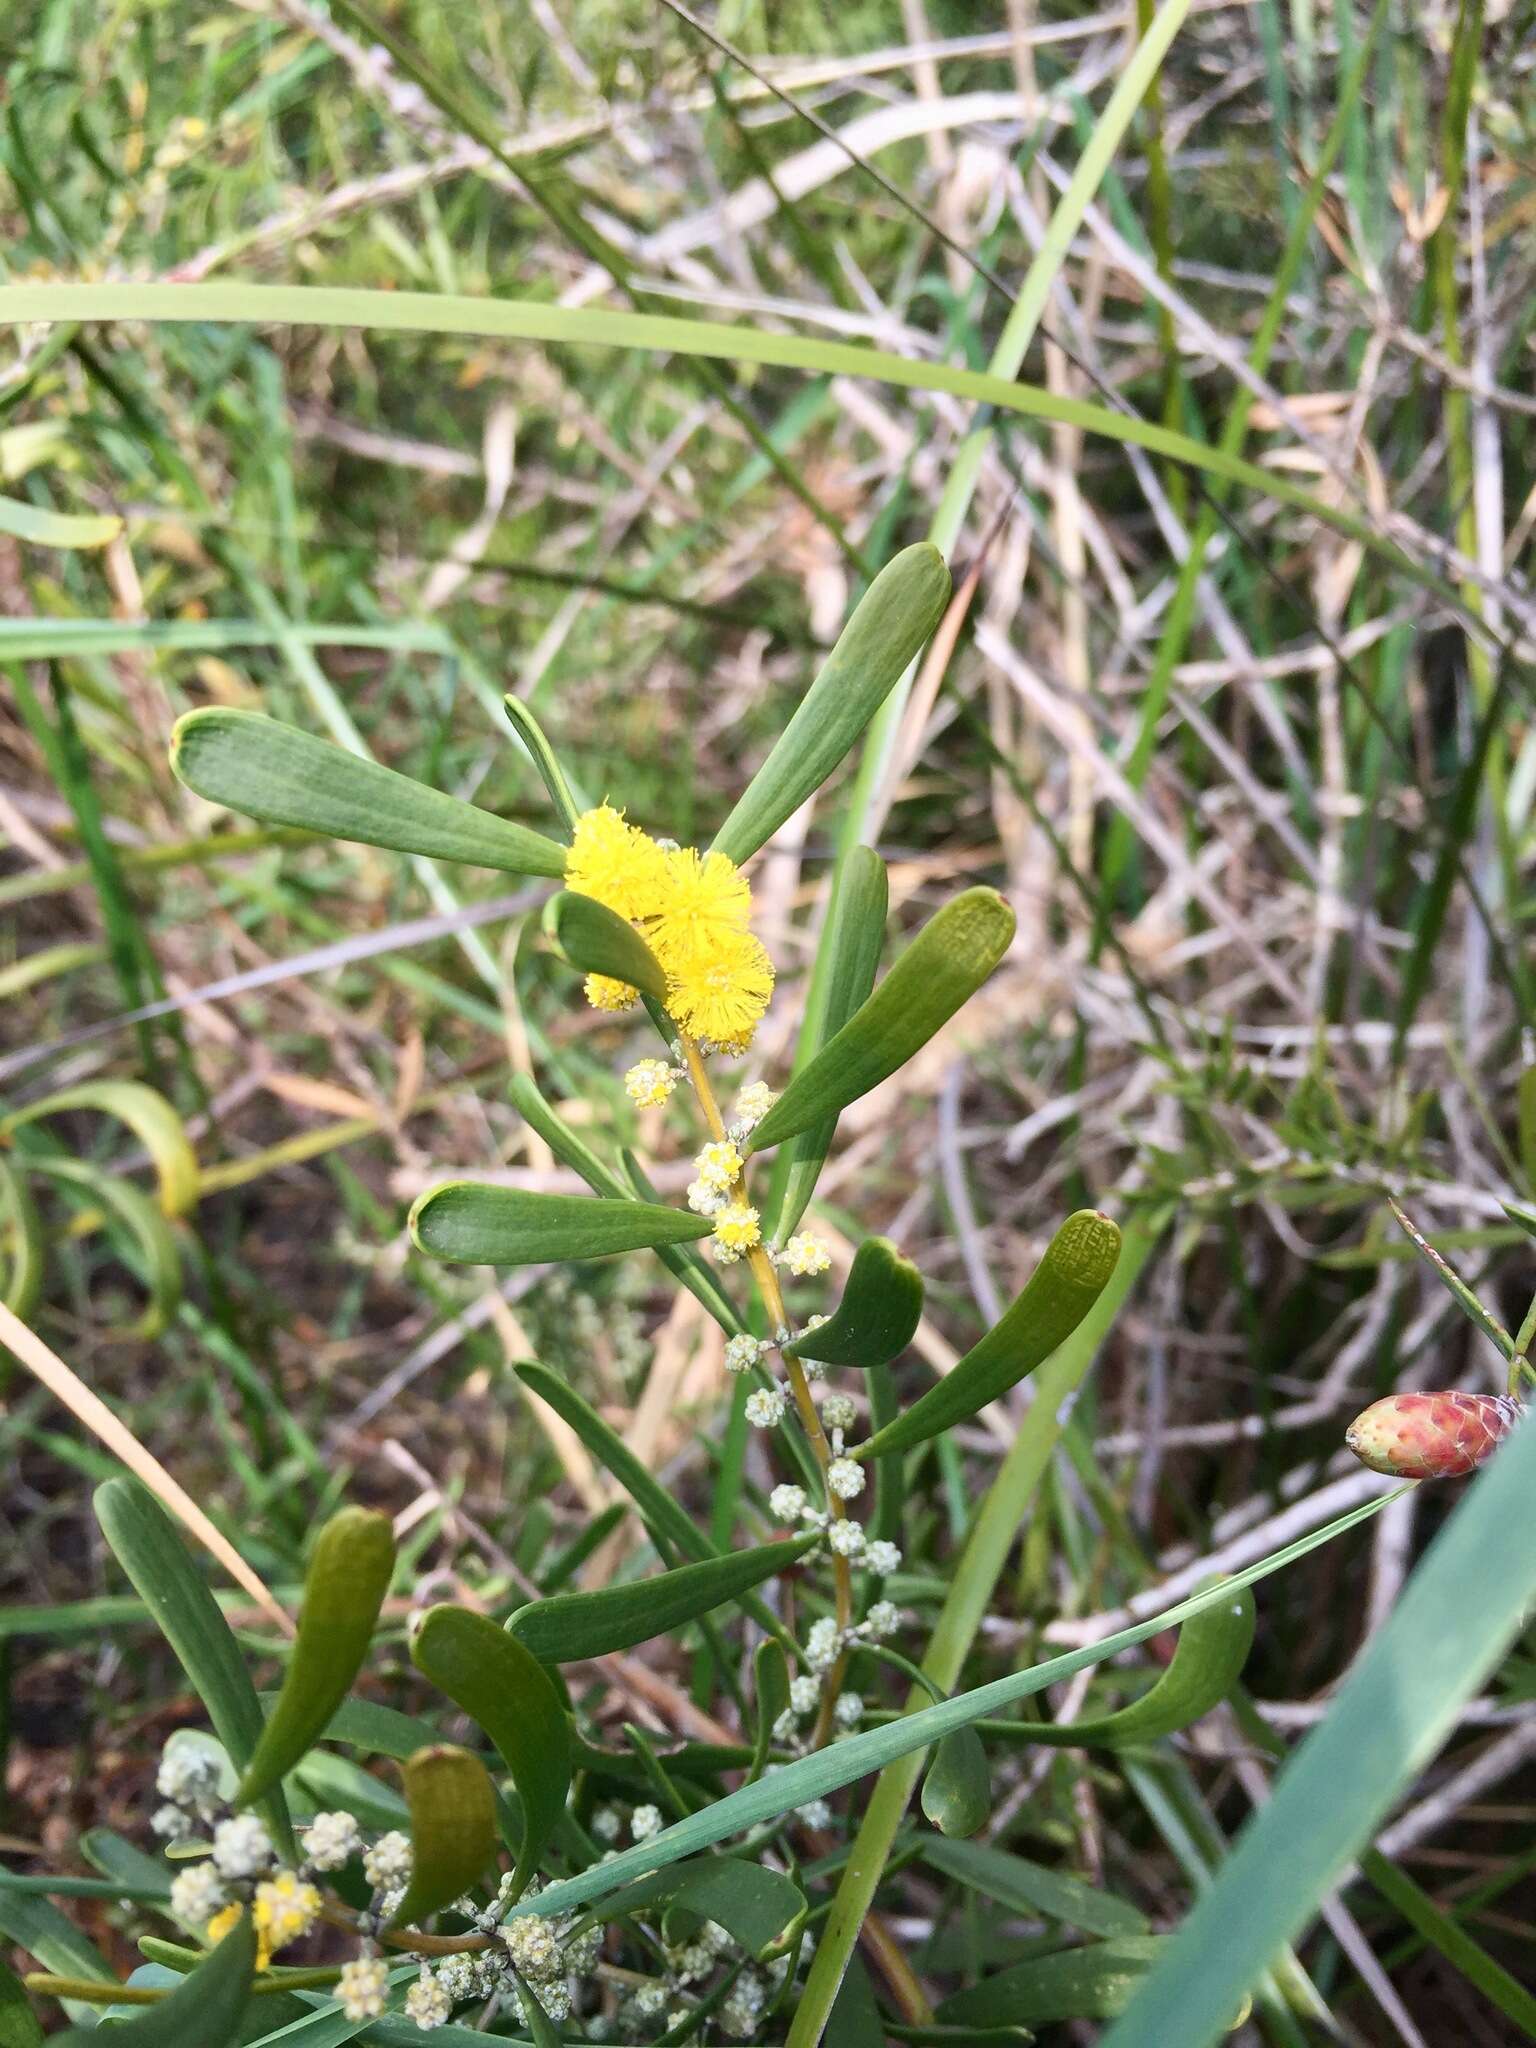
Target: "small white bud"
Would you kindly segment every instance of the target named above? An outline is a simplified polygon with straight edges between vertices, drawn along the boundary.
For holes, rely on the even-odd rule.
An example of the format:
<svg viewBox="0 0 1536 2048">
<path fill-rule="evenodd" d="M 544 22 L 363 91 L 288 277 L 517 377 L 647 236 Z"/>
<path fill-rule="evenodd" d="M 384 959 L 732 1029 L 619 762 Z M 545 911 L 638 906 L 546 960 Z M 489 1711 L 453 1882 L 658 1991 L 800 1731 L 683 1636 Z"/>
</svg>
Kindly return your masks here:
<svg viewBox="0 0 1536 2048">
<path fill-rule="evenodd" d="M 226 1894 L 212 1866 L 206 1862 L 196 1862 L 179 1871 L 171 1883 L 170 1906 L 173 1917 L 199 1934 L 226 1903 Z"/>
<path fill-rule="evenodd" d="M 273 1862 L 273 1846 L 265 1825 L 253 1815 L 238 1815 L 220 1823 L 213 1833 L 212 1860 L 223 1878 L 236 1880 L 261 1875 Z"/>
<path fill-rule="evenodd" d="M 769 1497 L 769 1509 L 775 1520 L 785 1525 L 798 1522 L 807 1504 L 807 1497 L 804 1489 L 795 1484 L 781 1483 L 773 1488 Z"/>
<path fill-rule="evenodd" d="M 370 1885 L 378 1891 L 408 1884 L 412 1868 L 412 1855 L 410 1837 L 397 1829 L 384 1834 L 364 1855 L 364 1871 Z"/>
<path fill-rule="evenodd" d="M 658 1808 L 653 1804 L 643 1804 L 635 1808 L 631 1816 L 630 1827 L 633 1840 L 638 1843 L 651 1840 L 661 1833 L 663 1826 L 663 1818 Z"/>
<path fill-rule="evenodd" d="M 828 1545 L 835 1554 L 847 1558 L 858 1557 L 864 1547 L 864 1530 L 860 1524 L 848 1518 L 832 1520 L 828 1532 Z"/>
<path fill-rule="evenodd" d="M 830 1268 L 831 1258 L 830 1249 L 823 1240 L 811 1233 L 797 1233 L 789 1239 L 783 1249 L 783 1263 L 793 1275 L 805 1277 L 819 1274 Z"/>
<path fill-rule="evenodd" d="M 621 1815 L 613 1806 L 603 1806 L 594 1811 L 591 1822 L 591 1832 L 598 1841 L 607 1844 L 617 1841 L 622 1825 Z"/>
<path fill-rule="evenodd" d="M 448 1992 L 428 1968 L 424 1967 L 417 1981 L 408 1991 L 404 2003 L 404 2014 L 422 2031 L 429 2031 L 445 2024 L 451 2017 L 454 2001 Z"/>
<path fill-rule="evenodd" d="M 833 1716 L 839 1726 L 848 1729 L 856 1727 L 864 1715 L 864 1702 L 861 1696 L 851 1691 L 840 1693 L 834 1704 Z"/>
<path fill-rule="evenodd" d="M 803 1717 L 815 1711 L 819 1703 L 821 1689 L 819 1680 L 811 1674 L 799 1674 L 791 1682 L 789 1692 L 791 1710 L 796 1716 Z"/>
<path fill-rule="evenodd" d="M 862 1466 L 852 1459 L 841 1457 L 833 1460 L 827 1469 L 826 1478 L 829 1489 L 840 1498 L 846 1501 L 855 1498 L 865 1489 L 866 1477 Z"/>
<path fill-rule="evenodd" d="M 307 1861 L 316 1868 L 325 1871 L 340 1870 L 361 1847 L 361 1832 L 355 1816 L 346 1811 L 318 1812 L 310 1821 L 304 1840 Z"/>
<path fill-rule="evenodd" d="M 190 1839 L 194 1832 L 194 1821 L 191 1815 L 175 1804 L 167 1803 L 156 1809 L 151 1819 L 151 1828 L 155 1834 L 168 1842 L 177 1842 Z"/>
<path fill-rule="evenodd" d="M 877 1539 L 866 1544 L 863 1554 L 863 1563 L 875 1576 L 883 1578 L 890 1576 L 900 1569 L 903 1554 L 895 1544 L 884 1539 Z"/>
<path fill-rule="evenodd" d="M 748 1396 L 745 1406 L 746 1420 L 755 1427 L 764 1428 L 775 1427 L 782 1421 L 786 1411 L 786 1398 L 778 1388 L 768 1389 L 758 1389 Z"/>
<path fill-rule="evenodd" d="M 893 1603 L 882 1599 L 871 1606 L 866 1617 L 866 1627 L 871 1635 L 879 1641 L 898 1632 L 902 1624 L 901 1610 Z"/>
<path fill-rule="evenodd" d="M 835 1620 L 825 1616 L 812 1624 L 806 1640 L 806 1657 L 813 1670 L 821 1671 L 829 1668 L 836 1662 L 840 1645 L 839 1631 Z"/>
<path fill-rule="evenodd" d="M 820 1830 L 828 1828 L 832 1821 L 832 1811 L 827 1801 L 819 1797 L 813 1799 L 796 1809 L 798 1817 L 810 1828 Z"/>
<path fill-rule="evenodd" d="M 820 1414 L 824 1425 L 829 1429 L 846 1430 L 852 1427 L 857 1417 L 857 1406 L 850 1395 L 835 1392 L 827 1394 L 820 1404 Z"/>
<path fill-rule="evenodd" d="M 757 1364 L 766 1348 L 760 1340 L 748 1334 L 738 1334 L 729 1338 L 724 1347 L 724 1361 L 727 1368 L 732 1374 L 738 1375 L 748 1372 Z"/>
</svg>

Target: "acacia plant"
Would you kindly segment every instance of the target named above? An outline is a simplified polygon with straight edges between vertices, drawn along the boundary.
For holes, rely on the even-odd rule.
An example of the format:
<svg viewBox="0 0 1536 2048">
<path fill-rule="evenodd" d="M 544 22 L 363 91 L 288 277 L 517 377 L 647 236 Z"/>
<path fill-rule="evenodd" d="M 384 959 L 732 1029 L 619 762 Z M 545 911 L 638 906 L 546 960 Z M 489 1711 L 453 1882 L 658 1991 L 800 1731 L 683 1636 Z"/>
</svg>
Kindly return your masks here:
<svg viewBox="0 0 1536 2048">
<path fill-rule="evenodd" d="M 833 1251 L 805 1218 L 842 1109 L 892 1075 L 954 1016 L 1009 949 L 1015 919 L 994 890 L 968 888 L 939 910 L 879 979 L 887 906 L 883 863 L 860 845 L 836 867 L 789 1077 L 738 1078 L 774 989 L 774 964 L 752 925 L 751 859 L 834 772 L 939 623 L 950 593 L 944 560 L 926 544 L 904 551 L 875 580 L 794 716 L 707 850 L 654 838 L 614 800 L 581 801 L 525 705 L 506 707 L 548 790 L 552 832 L 535 832 L 264 717 L 218 707 L 190 713 L 176 729 L 175 769 L 202 796 L 279 825 L 550 879 L 551 956 L 584 976 L 584 1000 L 611 1017 L 628 1097 L 672 1121 L 695 1160 L 684 1206 L 660 1202 L 641 1160 L 578 1132 L 525 1076 L 511 1084 L 519 1113 L 591 1194 L 536 1193 L 460 1180 L 432 1187 L 411 1211 L 414 1242 L 437 1259 L 498 1267 L 651 1252 L 720 1326 L 735 1391 L 703 1520 L 663 1486 L 599 1415 L 579 1381 L 530 1359 L 517 1372 L 619 1483 L 644 1533 L 639 1574 L 568 1590 L 619 1514 L 599 1517 L 525 1602 L 433 1605 L 409 1618 L 409 1655 L 423 1681 L 481 1732 L 463 1747 L 435 1726 L 354 1695 L 404 1571 L 384 1515 L 346 1506 L 319 1532 L 280 1689 L 259 1697 L 228 1625 L 161 1507 L 137 1482 L 111 1480 L 96 1500 L 104 1535 L 205 1703 L 212 1731 L 180 1730 L 161 1757 L 154 1825 L 169 1863 L 101 1844 L 101 1892 L 160 1911 L 177 1931 L 140 1939 L 147 1962 L 127 1986 L 106 1981 L 44 1920 L 32 1944 L 61 1967 L 27 1981 L 85 2018 L 102 2003 L 141 2008 L 122 2031 L 145 2048 L 409 2040 L 776 2041 L 867 2048 L 888 2038 L 1024 2041 L 1028 2024 L 1116 2013 L 1166 1945 L 1132 1902 L 972 1837 L 991 1814 L 989 1742 L 1118 1752 L 1187 1727 L 1232 1691 L 1254 1633 L 1249 1584 L 1378 1505 L 1089 1648 L 958 1690 L 994 1588 L 1073 1391 L 1162 1226 L 1155 1212 L 1117 1223 L 1093 1208 L 1064 1219 L 1016 1301 L 948 1373 L 903 1407 L 893 1367 L 918 1330 L 925 1290 L 915 1267 L 881 1235 L 856 1245 L 836 1304 L 820 1312 Z M 1007 1920 L 1023 1912 L 1050 1930 L 1031 1954 L 932 2007 L 876 1896 L 912 1860 Z M 1038 1394 L 943 1583 L 905 1566 L 933 1444 L 1043 1366 Z M 688 1739 L 669 1746 L 597 1715 L 613 1660 L 664 1637 L 663 1673 L 693 1657 Z M 1122 1704 L 1059 1725 L 1004 1710 L 1179 1623 L 1173 1660 Z M 401 1785 L 357 1767 L 344 1751 L 399 1762 Z M 880 1771 L 867 1811 L 830 1796 Z M 906 1814 L 921 1775 L 921 1823 Z"/>
</svg>

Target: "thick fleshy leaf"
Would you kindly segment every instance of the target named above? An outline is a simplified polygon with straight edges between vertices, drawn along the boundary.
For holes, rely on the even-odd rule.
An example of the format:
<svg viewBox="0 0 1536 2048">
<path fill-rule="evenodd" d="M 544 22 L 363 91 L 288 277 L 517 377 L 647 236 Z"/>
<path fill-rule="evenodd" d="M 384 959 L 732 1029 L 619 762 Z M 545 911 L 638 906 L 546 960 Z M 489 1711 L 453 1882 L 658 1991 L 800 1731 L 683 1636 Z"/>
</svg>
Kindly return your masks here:
<svg viewBox="0 0 1536 2048">
<path fill-rule="evenodd" d="M 1257 1614 L 1250 1591 L 1235 1591 L 1230 1601 L 1210 1608 L 1186 1623 L 1179 1633 L 1172 1662 L 1145 1694 L 1116 1713 L 1068 1724 L 1027 1724 L 1030 1739 L 1056 1747 L 1118 1747 L 1155 1741 L 1192 1725 L 1227 1697 L 1240 1676 L 1253 1642 Z"/>
<path fill-rule="evenodd" d="M 1140 1983 L 1168 1947 L 1168 1937 L 1127 1936 L 1020 1963 L 946 1999 L 934 2013 L 939 2024 L 1019 2024 L 1037 2026 L 1073 2019 L 1112 2018 L 1124 2010 Z M 1172 2047 L 1173 2037 L 1158 2037 Z"/>
<path fill-rule="evenodd" d="M 506 715 L 538 770 L 567 838 L 571 836 L 581 809 L 541 726 L 528 706 L 516 696 L 508 695 L 503 700 Z"/>
<path fill-rule="evenodd" d="M 511 1616 L 506 1627 L 544 1662 L 576 1661 L 631 1647 L 699 1618 L 796 1563 L 820 1537 L 811 1534 L 690 1564 L 648 1579 L 563 1595 L 526 1605 Z"/>
<path fill-rule="evenodd" d="M 204 798 L 265 822 L 298 827 L 331 837 L 515 873 L 558 877 L 564 874 L 565 849 L 557 842 L 308 733 L 252 711 L 213 707 L 186 713 L 174 727 L 170 762 L 180 779 Z"/>
<path fill-rule="evenodd" d="M 642 937 L 629 922 L 592 897 L 572 891 L 561 891 L 552 901 L 548 915 L 566 959 L 581 972 L 606 976 L 627 984 L 662 1002 L 667 992 L 666 975 Z"/>
<path fill-rule="evenodd" d="M 94 1495 L 95 1513 L 107 1541 L 204 1704 L 220 1741 L 238 1770 L 246 1769 L 261 1739 L 264 1725 L 255 1692 L 229 1624 L 192 1562 L 172 1522 L 148 1490 L 137 1481 L 124 1478 L 107 1481 Z M 292 1853 L 293 1837 L 281 1791 L 275 1788 L 259 1804 L 279 1843 Z"/>
<path fill-rule="evenodd" d="M 834 876 L 826 923 L 818 946 L 792 1069 L 797 1075 L 867 999 L 876 980 L 888 908 L 888 881 L 884 864 L 871 847 L 855 846 L 841 860 Z M 795 1230 L 810 1201 L 836 1130 L 835 1114 L 798 1133 L 776 1152 L 763 1212 L 765 1235 L 780 1244 Z"/>
<path fill-rule="evenodd" d="M 571 1775 L 571 1723 L 560 1696 L 543 1665 L 524 1645 L 494 1622 L 467 1609 L 445 1604 L 430 1607 L 413 1637 L 410 1652 L 418 1669 L 481 1727 L 495 1745 L 511 1775 L 522 1811 L 524 1831 L 512 1888 L 516 1896 L 538 1867 L 540 1858 L 564 1812 Z"/>
<path fill-rule="evenodd" d="M 412 1925 L 457 1899 L 479 1881 L 498 1851 L 494 1788 L 482 1762 L 467 1751 L 448 1745 L 433 1745 L 408 1758 L 402 1769 L 412 1845 L 412 1873 L 407 1893 L 394 1914 L 392 1925 Z"/>
<path fill-rule="evenodd" d="M 381 1512 L 348 1505 L 331 1518 L 320 1532 L 308 1567 L 296 1639 L 281 1691 L 238 1790 L 236 1805 L 248 1805 L 280 1781 L 318 1739 L 346 1695 L 366 1655 L 393 1572 L 395 1551 L 391 1519 Z"/>
<path fill-rule="evenodd" d="M 710 1220 L 662 1205 L 533 1192 L 464 1181 L 444 1183 L 419 1196 L 408 1219 L 412 1238 L 420 1249 L 448 1262 L 497 1265 L 534 1264 L 585 1259 L 697 1240 L 712 1233 Z"/>
<path fill-rule="evenodd" d="M 588 1921 L 644 1913 L 659 1906 L 666 1911 L 682 1908 L 723 1925 L 758 1961 L 780 1954 L 788 1947 L 807 1910 L 806 1900 L 790 1879 L 762 1865 L 731 1856 L 708 1856 L 671 1865 L 605 1899 L 600 1913 L 588 1916 Z"/>
<path fill-rule="evenodd" d="M 123 1328 L 123 1334 L 142 1339 L 159 1335 L 167 1326 L 180 1301 L 183 1289 L 181 1264 L 175 1240 L 167 1220 L 155 1203 L 133 1183 L 93 1163 L 60 1157 L 40 1156 L 28 1160 L 32 1172 L 81 1191 L 132 1237 L 149 1300 L 141 1316 Z"/>
<path fill-rule="evenodd" d="M 196 1156 L 180 1116 L 162 1094 L 145 1084 L 123 1080 L 102 1080 L 83 1083 L 42 1098 L 9 1115 L 0 1126 L 6 1133 L 43 1117 L 75 1110 L 95 1110 L 125 1123 L 142 1144 L 155 1167 L 162 1211 L 171 1218 L 187 1213 L 197 1201 L 200 1176 Z"/>
<path fill-rule="evenodd" d="M 722 1554 L 679 1502 L 569 1382 L 539 1362 L 528 1361 L 513 1368 L 526 1387 L 567 1422 L 585 1446 L 628 1495 L 659 1545 L 670 1545 L 683 1556 L 696 1562 Z M 738 1604 L 770 1635 L 788 1646 L 790 1641 L 782 1623 L 753 1592 L 741 1593 Z"/>
<path fill-rule="evenodd" d="M 598 1194 L 617 1201 L 654 1200 L 654 1191 L 641 1179 L 630 1185 L 586 1144 L 585 1140 L 548 1103 L 530 1077 L 517 1074 L 509 1083 L 509 1093 L 516 1109 L 549 1146 L 556 1158 L 576 1172 Z M 686 1244 L 654 1246 L 655 1253 L 673 1274 L 732 1335 L 744 1329 L 739 1314 L 720 1285 L 718 1278 L 696 1250 Z"/>
<path fill-rule="evenodd" d="M 950 1837 L 967 1837 L 978 1832 L 989 1818 L 991 1809 L 991 1779 L 984 1746 L 974 1727 L 953 1730 L 939 1742 L 921 1787 L 922 1813 L 943 1834 Z"/>
<path fill-rule="evenodd" d="M 922 1860 L 1015 1913 L 1028 1917 L 1042 1916 L 1104 1938 L 1147 1933 L 1147 1918 L 1132 1904 L 1082 1881 L 988 1844 L 922 1836 Z"/>
<path fill-rule="evenodd" d="M 840 1304 L 828 1321 L 781 1348 L 786 1356 L 813 1358 L 831 1366 L 865 1369 L 887 1363 L 904 1349 L 916 1331 L 922 1313 L 924 1290 L 919 1270 L 885 1237 L 866 1239 L 857 1250 Z"/>
<path fill-rule="evenodd" d="M 717 835 L 713 847 L 740 865 L 759 849 L 800 805 L 819 789 L 857 741 L 868 722 L 937 626 L 950 594 L 950 576 L 942 556 L 930 543 L 920 542 L 903 550 L 880 572 L 861 599 L 814 683 Z"/>
<path fill-rule="evenodd" d="M 902 954 L 878 988 L 793 1080 L 753 1133 L 747 1149 L 758 1152 L 823 1122 L 886 1079 L 935 1035 L 987 979 L 1007 951 L 1017 923 L 1013 911 L 995 890 L 979 886 L 962 892 L 934 916 Z"/>
<path fill-rule="evenodd" d="M 46 1261 L 45 1240 L 42 1225 L 25 1179 L 0 1157 L 0 1261 L 4 1261 L 5 1284 L 0 1298 L 16 1317 L 26 1322 L 40 1297 Z"/>
<path fill-rule="evenodd" d="M 239 2039 L 254 1972 L 256 1945 L 251 1916 L 246 1912 L 208 1955 L 162 2002 L 142 2008 L 133 2017 L 106 2030 L 108 2040 L 130 2048 L 228 2048 Z M 71 2048 L 97 2043 L 100 2029 L 76 2026 L 57 2039 Z"/>
<path fill-rule="evenodd" d="M 1033 1276 L 998 1323 L 926 1394 L 854 1451 L 856 1456 L 881 1456 L 907 1450 L 968 1418 L 1037 1368 L 1076 1328 L 1108 1283 L 1119 1257 L 1121 1234 L 1112 1220 L 1096 1210 L 1081 1210 L 1069 1217 L 1055 1233 Z"/>
</svg>

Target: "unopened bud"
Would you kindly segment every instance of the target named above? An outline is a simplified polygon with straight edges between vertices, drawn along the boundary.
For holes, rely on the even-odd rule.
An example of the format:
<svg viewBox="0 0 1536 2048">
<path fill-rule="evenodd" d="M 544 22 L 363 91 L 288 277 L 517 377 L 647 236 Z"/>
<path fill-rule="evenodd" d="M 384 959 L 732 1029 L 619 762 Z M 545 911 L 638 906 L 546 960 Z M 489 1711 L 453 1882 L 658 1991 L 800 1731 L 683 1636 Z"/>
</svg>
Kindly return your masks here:
<svg viewBox="0 0 1536 2048">
<path fill-rule="evenodd" d="M 1371 1470 L 1403 1478 L 1418 1479 L 1465 1476 L 1481 1466 L 1514 1427 L 1524 1410 L 1512 1397 L 1449 1391 L 1395 1395 L 1377 1401 L 1356 1418 L 1346 1433 L 1346 1445 Z"/>
</svg>

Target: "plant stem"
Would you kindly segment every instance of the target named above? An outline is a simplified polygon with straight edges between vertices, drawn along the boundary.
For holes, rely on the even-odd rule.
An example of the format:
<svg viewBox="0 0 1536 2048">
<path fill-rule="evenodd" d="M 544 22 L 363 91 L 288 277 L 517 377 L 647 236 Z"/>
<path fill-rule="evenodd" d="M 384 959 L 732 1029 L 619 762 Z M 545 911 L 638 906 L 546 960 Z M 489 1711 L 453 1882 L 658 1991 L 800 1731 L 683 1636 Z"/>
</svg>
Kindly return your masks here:
<svg viewBox="0 0 1536 2048">
<path fill-rule="evenodd" d="M 800 1360 L 791 1357 L 784 1360 L 792 1398 L 822 1474 L 827 1509 L 834 1520 L 846 1518 L 846 1505 L 824 1482 L 833 1455 Z M 698 1045 L 688 1034 L 679 1032 L 679 1041 L 692 1085 L 713 1140 L 720 1143 L 726 1139 L 725 1123 Z M 747 1260 L 767 1313 L 772 1333 L 791 1327 L 776 1272 L 765 1248 L 759 1243 L 748 1251 Z M 844 1651 L 825 1679 L 812 1745 L 819 1748 L 832 1738 L 833 1707 L 848 1660 Z M 851 1626 L 853 1617 L 852 1573 L 848 1558 L 832 1552 L 836 1623 L 841 1636 Z M 748 1192 L 745 1166 L 730 1190 L 734 1199 L 745 1201 Z"/>
<path fill-rule="evenodd" d="M 1159 1232 L 1132 1219 L 1126 1227 L 1124 1247 L 1114 1277 L 1076 1331 L 1039 1370 L 1034 1401 L 980 1508 L 921 1666 L 928 1678 L 946 1692 L 953 1690 L 1026 1511 L 1044 1475 L 1060 1434 L 1064 1404 L 1082 1383 L 1111 1324 L 1151 1254 Z M 894 1761 L 882 1772 L 869 1801 L 797 2007 L 785 2048 L 813 2048 L 821 2040 L 853 1947 L 885 1871 L 895 1836 L 923 1767 L 923 1750 Z M 916 1690 L 906 1703 L 908 1712 L 924 1703 Z"/>
</svg>

